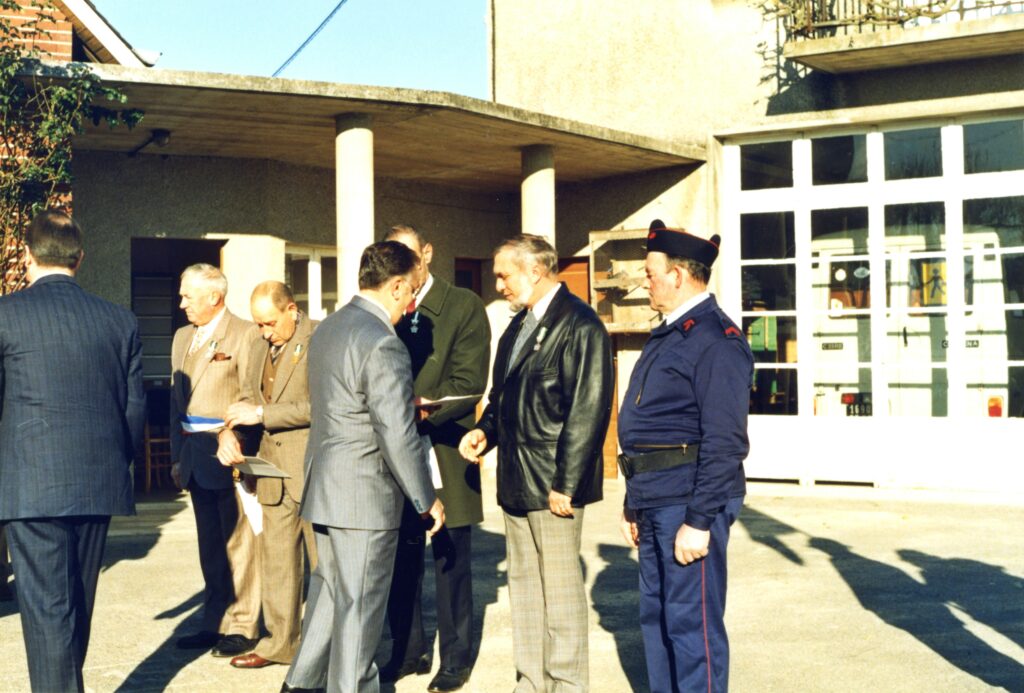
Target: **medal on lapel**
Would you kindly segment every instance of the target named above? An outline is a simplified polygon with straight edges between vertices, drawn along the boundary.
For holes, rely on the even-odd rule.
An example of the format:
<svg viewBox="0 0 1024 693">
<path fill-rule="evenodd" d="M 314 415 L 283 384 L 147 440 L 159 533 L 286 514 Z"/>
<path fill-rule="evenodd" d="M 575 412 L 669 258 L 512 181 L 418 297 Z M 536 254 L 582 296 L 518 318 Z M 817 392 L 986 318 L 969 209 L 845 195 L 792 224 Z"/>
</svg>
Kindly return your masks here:
<svg viewBox="0 0 1024 693">
<path fill-rule="evenodd" d="M 410 327 L 410 332 L 415 335 L 418 331 L 418 324 L 420 315 L 417 309 L 412 315 Z"/>
<path fill-rule="evenodd" d="M 294 350 L 292 359 L 293 365 L 298 363 L 300 359 L 303 348 L 303 344 L 297 344 Z"/>
<path fill-rule="evenodd" d="M 545 325 L 539 328 L 535 343 L 533 350 L 535 352 L 539 351 L 542 343 L 547 333 L 548 329 Z"/>
</svg>

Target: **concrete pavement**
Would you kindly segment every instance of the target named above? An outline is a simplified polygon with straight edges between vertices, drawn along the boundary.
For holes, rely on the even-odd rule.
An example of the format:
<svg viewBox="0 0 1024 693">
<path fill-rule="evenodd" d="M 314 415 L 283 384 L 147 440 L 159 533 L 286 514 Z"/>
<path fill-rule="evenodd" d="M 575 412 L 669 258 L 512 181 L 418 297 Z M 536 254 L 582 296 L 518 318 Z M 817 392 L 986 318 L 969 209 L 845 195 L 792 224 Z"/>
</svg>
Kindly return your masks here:
<svg viewBox="0 0 1024 693">
<path fill-rule="evenodd" d="M 732 645 L 732 691 L 1024 691 L 1024 503 L 1018 499 L 972 498 L 870 489 L 803 488 L 771 484 L 752 484 L 746 509 L 734 529 L 730 549 L 729 627 Z M 139 504 L 139 515 L 113 521 L 100 583 L 85 679 L 92 691 L 278 691 L 286 669 L 278 665 L 255 671 L 234 671 L 224 659 L 175 649 L 173 640 L 196 627 L 201 584 L 192 514 L 185 495 Z M 593 692 L 647 690 L 642 647 L 637 626 L 636 553 L 624 547 L 616 529 L 623 484 L 610 480 L 604 502 L 589 507 L 585 519 L 583 556 L 591 605 L 590 668 Z M 486 520 L 474 537 L 474 571 L 477 630 L 483 633 L 476 666 L 467 691 L 511 691 L 514 685 L 502 517 L 493 503 L 493 476 L 485 478 Z M 0 602 L 0 692 L 29 690 L 20 623 L 13 602 Z M 384 691 L 424 692 L 430 676 L 413 676 Z"/>
</svg>

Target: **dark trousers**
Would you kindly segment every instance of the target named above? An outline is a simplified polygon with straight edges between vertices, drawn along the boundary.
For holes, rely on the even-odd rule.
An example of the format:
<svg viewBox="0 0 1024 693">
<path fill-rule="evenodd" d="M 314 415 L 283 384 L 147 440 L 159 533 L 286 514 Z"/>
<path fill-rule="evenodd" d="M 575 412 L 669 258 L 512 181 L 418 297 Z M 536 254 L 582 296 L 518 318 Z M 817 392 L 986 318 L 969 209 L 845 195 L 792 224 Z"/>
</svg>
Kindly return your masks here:
<svg viewBox="0 0 1024 693">
<path fill-rule="evenodd" d="M 471 665 L 472 630 L 471 526 L 454 528 L 444 527 L 431 541 L 434 561 L 439 648 L 442 668 L 467 668 Z M 421 598 L 424 573 L 425 541 L 424 522 L 407 503 L 400 531 L 393 578 L 387 606 L 388 621 L 393 641 L 393 648 L 389 666 L 411 663 L 424 654 L 430 654 L 422 621 Z"/>
<path fill-rule="evenodd" d="M 200 566 L 204 581 L 204 597 L 202 629 L 213 632 L 223 632 L 223 627 L 228 620 L 225 616 L 237 599 L 232 570 L 231 560 L 228 554 L 228 544 L 240 521 L 246 521 L 239 516 L 241 512 L 234 487 L 212 490 L 201 487 L 193 479 L 189 485 L 194 514 L 196 519 Z M 250 637 L 254 634 L 246 632 L 240 634 Z"/>
<path fill-rule="evenodd" d="M 728 691 L 729 647 L 724 621 L 727 579 L 727 546 L 731 526 L 740 513 L 743 498 L 733 498 L 718 515 L 710 529 L 709 554 L 703 559 L 685 566 L 674 559 L 675 536 L 685 519 L 686 505 L 674 505 L 638 511 L 640 580 L 640 621 L 651 693 L 686 693 L 692 691 Z"/>
<path fill-rule="evenodd" d="M 110 516 L 75 516 L 58 518 L 13 520 L 8 522 L 6 529 L 17 586 L 18 602 L 32 690 L 37 693 L 84 691 L 82 669 L 86 657 L 97 582 L 110 520 Z"/>
</svg>

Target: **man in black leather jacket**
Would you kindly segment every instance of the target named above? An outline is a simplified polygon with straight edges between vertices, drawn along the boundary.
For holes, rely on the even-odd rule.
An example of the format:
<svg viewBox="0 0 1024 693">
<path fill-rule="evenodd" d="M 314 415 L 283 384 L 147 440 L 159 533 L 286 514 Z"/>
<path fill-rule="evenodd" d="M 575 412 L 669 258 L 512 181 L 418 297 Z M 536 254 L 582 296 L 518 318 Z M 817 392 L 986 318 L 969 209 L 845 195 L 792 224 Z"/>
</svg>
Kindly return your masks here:
<svg viewBox="0 0 1024 693">
<path fill-rule="evenodd" d="M 540 236 L 522 235 L 506 241 L 494 253 L 496 288 L 517 312 L 499 342 L 487 406 L 476 428 L 464 435 L 459 450 L 470 461 L 477 461 L 486 450 L 498 446 L 498 501 L 505 515 L 517 693 L 552 690 L 583 691 L 588 689 L 587 605 L 579 554 L 584 506 L 602 499 L 602 449 L 609 420 L 613 389 L 612 358 L 608 333 L 593 309 L 557 281 L 557 252 Z"/>
</svg>

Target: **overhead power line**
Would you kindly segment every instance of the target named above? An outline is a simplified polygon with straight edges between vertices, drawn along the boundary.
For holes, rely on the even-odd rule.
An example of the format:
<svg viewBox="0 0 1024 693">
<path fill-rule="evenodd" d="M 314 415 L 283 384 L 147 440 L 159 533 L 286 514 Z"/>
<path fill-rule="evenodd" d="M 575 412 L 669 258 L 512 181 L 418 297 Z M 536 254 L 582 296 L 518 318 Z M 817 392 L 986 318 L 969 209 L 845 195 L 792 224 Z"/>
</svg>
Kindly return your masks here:
<svg viewBox="0 0 1024 693">
<path fill-rule="evenodd" d="M 283 64 L 271 76 L 276 77 L 288 67 L 293 61 L 316 37 L 330 22 L 347 0 L 340 0 L 334 8 L 320 24 L 305 40 Z"/>
</svg>

